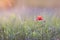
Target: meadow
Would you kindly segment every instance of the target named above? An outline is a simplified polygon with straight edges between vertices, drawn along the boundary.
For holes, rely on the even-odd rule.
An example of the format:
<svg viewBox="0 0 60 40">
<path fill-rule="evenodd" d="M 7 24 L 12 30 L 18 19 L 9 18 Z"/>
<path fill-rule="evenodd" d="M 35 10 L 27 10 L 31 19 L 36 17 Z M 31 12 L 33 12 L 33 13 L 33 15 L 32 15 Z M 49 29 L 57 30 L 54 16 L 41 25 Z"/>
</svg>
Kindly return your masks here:
<svg viewBox="0 0 60 40">
<path fill-rule="evenodd" d="M 20 19 L 18 16 L 14 15 L 10 15 L 9 17 L 5 18 L 6 17 L 1 17 L 0 20 L 0 40 L 60 40 L 60 18 L 56 16 L 54 16 L 51 18 L 45 16 L 44 15 L 43 20 L 36 20 L 37 17 L 34 18 L 30 17 L 32 18 L 28 18 Z"/>
<path fill-rule="evenodd" d="M 49 0 L 51 1 L 47 0 L 48 1 L 42 0 L 28 0 L 30 1 L 26 0 L 0 0 L 0 40 L 60 40 L 60 9 L 59 11 L 60 7 L 60 3 L 59 5 L 60 1 L 59 0 L 55 1 L 57 0 Z M 58 9 L 55 9 L 56 8 Z M 12 14 L 13 13 L 15 14 Z M 13 15 L 10 15 L 11 14 Z"/>
</svg>

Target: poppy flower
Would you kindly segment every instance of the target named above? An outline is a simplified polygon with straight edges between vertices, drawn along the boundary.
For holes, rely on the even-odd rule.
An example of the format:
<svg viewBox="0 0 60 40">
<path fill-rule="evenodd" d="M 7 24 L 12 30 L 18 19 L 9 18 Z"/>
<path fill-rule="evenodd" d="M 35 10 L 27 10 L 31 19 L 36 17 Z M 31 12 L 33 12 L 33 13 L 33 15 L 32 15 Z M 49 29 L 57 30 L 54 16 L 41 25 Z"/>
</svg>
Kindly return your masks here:
<svg viewBox="0 0 60 40">
<path fill-rule="evenodd" d="M 43 17 L 41 16 L 37 16 L 36 20 L 38 21 L 43 20 Z"/>
</svg>

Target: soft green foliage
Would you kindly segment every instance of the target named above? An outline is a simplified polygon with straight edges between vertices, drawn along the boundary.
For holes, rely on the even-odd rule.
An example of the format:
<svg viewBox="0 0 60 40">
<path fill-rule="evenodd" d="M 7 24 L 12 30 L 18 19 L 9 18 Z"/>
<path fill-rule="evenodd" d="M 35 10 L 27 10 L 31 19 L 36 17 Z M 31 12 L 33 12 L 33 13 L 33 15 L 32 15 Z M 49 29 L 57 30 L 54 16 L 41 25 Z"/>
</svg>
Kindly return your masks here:
<svg viewBox="0 0 60 40">
<path fill-rule="evenodd" d="M 4 18 L 0 18 L 0 40 L 60 40 L 60 18 L 54 17 L 53 16 L 50 20 L 49 16 L 48 18 L 44 17 L 45 19 L 42 21 L 37 21 L 33 19 L 29 19 L 29 18 L 23 20 L 19 18 L 16 16 L 11 16 L 6 19 Z M 21 22 L 21 20 L 22 20 L 22 21 Z"/>
</svg>

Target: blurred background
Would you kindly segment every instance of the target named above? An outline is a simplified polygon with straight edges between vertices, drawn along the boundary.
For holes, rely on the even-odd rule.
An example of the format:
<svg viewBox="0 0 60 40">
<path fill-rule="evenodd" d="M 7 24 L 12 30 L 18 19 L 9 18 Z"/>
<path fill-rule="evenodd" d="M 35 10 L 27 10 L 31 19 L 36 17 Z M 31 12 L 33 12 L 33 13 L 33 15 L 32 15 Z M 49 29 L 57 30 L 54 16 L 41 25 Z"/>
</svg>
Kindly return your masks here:
<svg viewBox="0 0 60 40">
<path fill-rule="evenodd" d="M 55 15 L 60 16 L 60 0 L 0 0 L 0 13 L 1 15 L 0 16 L 5 15 L 9 16 L 9 15 L 13 13 L 18 15 L 22 17 L 25 16 L 29 17 L 33 16 L 42 15 L 46 15 L 51 16 Z"/>
</svg>

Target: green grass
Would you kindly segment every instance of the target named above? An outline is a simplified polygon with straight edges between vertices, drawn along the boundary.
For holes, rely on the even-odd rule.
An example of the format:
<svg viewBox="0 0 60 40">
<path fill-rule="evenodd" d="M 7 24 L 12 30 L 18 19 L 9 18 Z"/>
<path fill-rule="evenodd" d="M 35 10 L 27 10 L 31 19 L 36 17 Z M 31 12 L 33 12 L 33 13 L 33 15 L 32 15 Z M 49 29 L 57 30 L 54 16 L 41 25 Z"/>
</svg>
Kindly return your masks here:
<svg viewBox="0 0 60 40">
<path fill-rule="evenodd" d="M 55 16 L 54 16 L 51 18 L 47 17 L 49 18 L 46 17 L 45 16 L 43 21 L 37 21 L 31 18 L 32 19 L 26 18 L 24 20 L 20 19 L 16 16 L 11 16 L 7 18 L 7 19 L 3 17 L 4 18 L 0 18 L 0 40 L 55 40 L 59 39 L 60 40 L 60 18 L 58 18 Z M 21 20 L 22 20 L 22 21 L 21 22 Z"/>
</svg>

